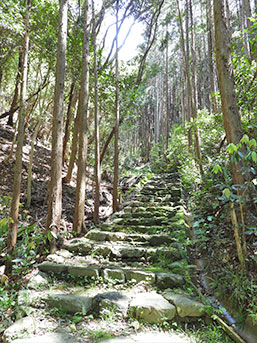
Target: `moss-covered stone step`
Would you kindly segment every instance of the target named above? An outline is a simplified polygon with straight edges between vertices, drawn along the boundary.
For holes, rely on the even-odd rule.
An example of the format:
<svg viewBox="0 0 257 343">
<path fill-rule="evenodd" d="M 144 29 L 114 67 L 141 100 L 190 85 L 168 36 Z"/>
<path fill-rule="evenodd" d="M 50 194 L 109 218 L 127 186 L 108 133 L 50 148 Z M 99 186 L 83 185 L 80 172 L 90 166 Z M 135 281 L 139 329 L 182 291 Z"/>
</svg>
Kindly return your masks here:
<svg viewBox="0 0 257 343">
<path fill-rule="evenodd" d="M 156 194 L 151 194 L 145 195 L 140 193 L 139 195 L 135 196 L 135 200 L 145 203 L 157 202 L 162 205 L 164 204 L 168 205 L 172 204 L 176 204 L 179 203 L 180 199 L 180 196 L 168 194 L 164 196 L 160 196 Z"/>
<path fill-rule="evenodd" d="M 147 234 L 137 234 L 117 232 L 104 231 L 95 229 L 93 229 L 86 234 L 85 238 L 95 241 L 100 242 L 117 242 L 121 241 L 134 243 L 135 242 L 140 242 L 144 244 L 144 245 L 155 246 L 160 246 L 164 244 L 170 244 L 174 242 L 174 239 L 167 235 L 159 234 L 155 234 L 151 235 Z"/>
<path fill-rule="evenodd" d="M 60 274 L 63 278 L 66 273 L 74 277 L 86 277 L 89 281 L 92 279 L 96 280 L 102 277 L 103 281 L 106 282 L 112 281 L 118 283 L 124 283 L 129 282 L 138 283 L 142 281 L 155 285 L 161 289 L 170 289 L 176 287 L 181 287 L 184 283 L 184 279 L 181 275 L 168 272 L 153 272 L 141 269 L 124 267 L 120 267 L 117 265 L 107 265 L 99 267 L 99 265 L 73 265 L 68 263 L 68 262 L 60 264 L 46 261 L 39 265 L 38 267 L 41 272 L 48 273 L 53 273 L 58 276 Z"/>
<path fill-rule="evenodd" d="M 172 262 L 181 259 L 181 253 L 177 243 L 171 243 L 169 247 L 157 247 L 139 246 L 138 242 L 133 245 L 126 242 L 96 242 L 83 237 L 84 238 L 76 238 L 70 241 L 64 245 L 64 248 L 71 252 L 78 254 L 85 255 L 93 254 L 94 255 L 101 256 L 110 260 L 137 260 L 141 259 L 150 262 L 155 262 L 162 258 L 168 258 Z"/>
<path fill-rule="evenodd" d="M 128 232 L 133 233 L 152 234 L 156 233 L 160 234 L 165 233 L 170 233 L 175 232 L 179 230 L 184 230 L 184 225 L 175 222 L 173 223 L 169 222 L 169 224 L 161 225 L 153 225 L 149 226 L 143 225 L 131 225 L 133 224 L 128 225 L 119 223 L 117 226 L 117 224 L 109 223 L 104 223 L 97 226 L 102 230 L 107 231 L 118 232 L 122 232 L 126 233 Z"/>
<path fill-rule="evenodd" d="M 167 217 L 157 217 L 153 215 L 152 216 L 144 217 L 145 218 L 140 217 L 136 218 L 137 217 L 128 216 L 127 218 L 121 217 L 115 218 L 111 221 L 113 225 L 134 226 L 166 226 L 172 223 L 176 223 L 176 219 L 173 215 L 171 218 Z"/>
</svg>

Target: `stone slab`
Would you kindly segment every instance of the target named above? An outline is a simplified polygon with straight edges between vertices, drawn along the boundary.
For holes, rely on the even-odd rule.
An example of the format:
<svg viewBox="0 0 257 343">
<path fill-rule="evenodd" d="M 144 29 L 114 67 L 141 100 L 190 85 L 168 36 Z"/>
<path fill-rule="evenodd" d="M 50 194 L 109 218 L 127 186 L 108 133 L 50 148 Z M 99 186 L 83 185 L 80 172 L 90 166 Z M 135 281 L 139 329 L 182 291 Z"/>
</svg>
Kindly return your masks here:
<svg viewBox="0 0 257 343">
<path fill-rule="evenodd" d="M 160 295 L 154 292 L 150 293 L 138 293 L 133 299 L 130 304 L 130 312 L 133 317 L 140 320 L 140 319 L 152 324 L 155 323 L 160 323 L 165 320 L 171 321 L 175 316 L 176 312 L 176 308 Z"/>
</svg>

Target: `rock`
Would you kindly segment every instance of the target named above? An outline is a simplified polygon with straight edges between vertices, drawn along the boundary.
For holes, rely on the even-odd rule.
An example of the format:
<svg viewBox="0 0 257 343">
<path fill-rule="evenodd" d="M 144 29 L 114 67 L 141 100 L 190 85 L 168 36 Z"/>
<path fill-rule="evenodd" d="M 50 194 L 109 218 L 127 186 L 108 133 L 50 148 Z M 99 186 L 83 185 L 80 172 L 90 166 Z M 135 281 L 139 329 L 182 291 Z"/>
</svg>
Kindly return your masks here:
<svg viewBox="0 0 257 343">
<path fill-rule="evenodd" d="M 136 247 L 126 246 L 114 246 L 112 249 L 112 253 L 113 257 L 115 257 L 125 259 L 137 259 L 143 257 L 145 253 L 145 249 Z"/>
<path fill-rule="evenodd" d="M 123 270 L 116 268 L 105 268 L 103 272 L 104 278 L 104 279 L 108 281 L 109 280 L 115 280 L 116 282 L 125 283 L 125 275 L 123 271 Z"/>
<path fill-rule="evenodd" d="M 83 255 L 87 255 L 90 251 L 92 247 L 88 239 L 84 238 L 77 238 L 79 239 L 74 239 L 64 245 L 64 248 L 68 250 L 69 251 L 82 254 Z"/>
<path fill-rule="evenodd" d="M 63 256 L 60 256 L 56 254 L 51 254 L 47 256 L 47 260 L 51 262 L 58 263 L 56 264 L 60 264 L 64 263 L 65 259 Z"/>
<path fill-rule="evenodd" d="M 52 294 L 47 297 L 47 302 L 50 307 L 55 307 L 68 313 L 75 314 L 73 313 L 80 312 L 86 314 L 92 310 L 92 308 L 93 300 L 94 296 L 84 296 L 80 295 L 64 294 Z"/>
<path fill-rule="evenodd" d="M 49 278 L 48 278 L 47 274 L 46 274 L 42 272 L 38 272 L 38 274 L 37 274 L 31 278 L 27 286 L 29 289 L 33 289 L 36 290 L 42 287 L 47 286 L 49 282 Z"/>
<path fill-rule="evenodd" d="M 172 320 L 175 316 L 176 312 L 176 308 L 160 295 L 154 292 L 149 293 L 138 293 L 134 298 L 130 304 L 130 310 L 131 315 L 137 319 L 141 319 L 149 323 L 161 323 L 165 319 L 166 321 Z"/>
<path fill-rule="evenodd" d="M 100 242 L 106 241 L 106 235 L 107 233 L 102 231 L 96 230 L 92 230 L 88 232 L 85 237 L 88 239 L 96 241 L 102 241 Z"/>
<path fill-rule="evenodd" d="M 72 275 L 77 277 L 79 276 L 81 277 L 86 276 L 89 278 L 99 278 L 101 275 L 101 268 L 99 267 L 93 267 L 75 266 L 68 266 L 67 272 Z"/>
<path fill-rule="evenodd" d="M 58 251 L 57 250 L 56 254 L 65 258 L 71 258 L 73 255 L 71 252 L 65 249 L 62 249 Z"/>
<path fill-rule="evenodd" d="M 48 262 L 47 261 L 38 265 L 39 270 L 45 272 L 49 273 L 50 272 L 57 273 L 67 272 L 68 268 L 68 265 L 63 264 L 59 264 Z"/>
<path fill-rule="evenodd" d="M 115 316 L 118 314 L 118 316 L 126 316 L 128 311 L 129 303 L 131 299 L 126 295 L 119 292 L 113 291 L 115 292 L 109 292 L 101 294 L 98 294 L 95 299 L 98 301 L 98 309 L 100 314 L 103 315 L 107 314 Z"/>
<path fill-rule="evenodd" d="M 157 282 L 157 286 L 162 289 L 164 289 L 181 286 L 184 284 L 184 279 L 181 275 L 169 273 L 156 273 Z"/>
<path fill-rule="evenodd" d="M 14 340 L 12 343 L 76 343 L 81 342 L 70 335 L 66 333 L 47 333 L 43 335 L 41 335 L 31 336 L 31 337 Z"/>
<path fill-rule="evenodd" d="M 24 318 L 23 318 L 16 321 L 15 323 L 5 330 L 3 337 L 5 343 L 13 343 L 15 339 L 30 332 L 32 332 L 36 330 L 36 322 L 34 318 L 29 316 Z"/>
<path fill-rule="evenodd" d="M 127 270 L 126 273 L 126 277 L 127 281 L 134 281 L 137 283 L 141 282 L 142 281 L 146 281 L 150 283 L 155 283 L 155 274 L 151 272 L 147 272 L 138 270 Z"/>
<path fill-rule="evenodd" d="M 158 246 L 164 244 L 164 243 L 169 244 L 172 242 L 172 238 L 168 236 L 162 235 L 152 235 L 149 240 L 149 245 L 152 246 Z"/>
<path fill-rule="evenodd" d="M 173 293 L 169 290 L 167 290 L 163 293 L 163 297 L 168 300 L 172 302 L 176 307 L 177 313 L 181 318 L 188 317 L 200 317 L 204 315 L 205 313 L 204 309 L 204 305 L 198 301 L 191 299 L 189 296 L 181 294 L 177 294 Z"/>
<path fill-rule="evenodd" d="M 94 250 L 93 248 L 92 253 L 99 256 L 103 256 L 105 258 L 109 256 L 110 256 L 110 255 L 112 251 L 111 247 L 107 246 L 103 244 L 99 244 L 98 246 L 94 247 Z"/>
</svg>

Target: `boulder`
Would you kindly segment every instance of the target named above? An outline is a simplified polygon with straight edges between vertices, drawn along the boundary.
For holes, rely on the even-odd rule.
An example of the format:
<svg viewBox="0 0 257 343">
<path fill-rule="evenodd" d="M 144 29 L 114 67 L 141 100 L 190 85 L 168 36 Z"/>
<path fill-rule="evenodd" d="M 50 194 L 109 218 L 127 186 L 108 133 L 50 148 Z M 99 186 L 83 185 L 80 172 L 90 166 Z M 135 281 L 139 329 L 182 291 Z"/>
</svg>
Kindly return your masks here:
<svg viewBox="0 0 257 343">
<path fill-rule="evenodd" d="M 99 278 L 101 275 L 101 268 L 99 267 L 95 267 L 89 266 L 91 267 L 85 266 L 68 266 L 67 272 L 72 275 L 76 277 L 83 277 L 85 276 L 89 278 Z"/>
<path fill-rule="evenodd" d="M 35 331 L 36 327 L 36 322 L 34 318 L 30 316 L 28 316 L 18 320 L 8 328 L 5 331 L 3 337 L 5 343 L 14 342 L 14 338 L 15 339 L 32 331 Z"/>
<path fill-rule="evenodd" d="M 174 304 L 176 307 L 177 314 L 182 318 L 187 317 L 200 317 L 204 315 L 205 313 L 204 309 L 204 305 L 198 301 L 195 300 L 186 295 L 173 293 L 169 290 L 167 290 L 163 293 L 163 297 Z"/>
<path fill-rule="evenodd" d="M 113 280 L 117 282 L 124 283 L 125 283 L 126 279 L 125 280 L 125 275 L 123 270 L 116 268 L 105 268 L 103 272 L 104 279 L 108 281 L 109 280 Z"/>
<path fill-rule="evenodd" d="M 86 314 L 92 310 L 92 308 L 93 300 L 94 296 L 87 296 L 68 294 L 50 294 L 47 298 L 46 300 L 49 306 L 52 308 L 54 307 L 69 313 L 73 314 L 79 312 Z"/>
<path fill-rule="evenodd" d="M 141 319 L 149 323 L 160 323 L 164 320 L 172 320 L 175 316 L 176 312 L 176 308 L 160 295 L 154 292 L 149 293 L 138 293 L 130 303 L 130 312 L 131 316 L 137 319 Z"/>
<path fill-rule="evenodd" d="M 50 272 L 57 273 L 67 272 L 68 268 L 68 266 L 64 264 L 60 264 L 48 262 L 47 261 L 38 265 L 39 270 L 48 273 Z"/>
<path fill-rule="evenodd" d="M 181 286 L 184 284 L 184 279 L 181 275 L 169 273 L 156 273 L 157 285 L 159 288 L 164 289 Z"/>
<path fill-rule="evenodd" d="M 49 278 L 48 278 L 47 274 L 46 274 L 42 272 L 38 272 L 36 275 L 32 276 L 32 277 L 29 282 L 27 286 L 29 289 L 38 290 L 40 288 L 47 286 L 49 282 Z"/>
</svg>

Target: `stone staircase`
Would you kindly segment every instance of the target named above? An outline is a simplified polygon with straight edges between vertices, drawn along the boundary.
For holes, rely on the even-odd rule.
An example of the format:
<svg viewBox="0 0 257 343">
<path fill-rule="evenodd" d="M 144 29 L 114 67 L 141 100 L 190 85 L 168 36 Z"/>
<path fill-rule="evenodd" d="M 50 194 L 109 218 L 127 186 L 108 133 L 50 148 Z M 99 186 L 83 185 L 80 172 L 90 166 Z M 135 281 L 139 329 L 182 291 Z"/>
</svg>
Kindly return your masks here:
<svg viewBox="0 0 257 343">
<path fill-rule="evenodd" d="M 38 342 L 52 343 L 99 342 L 152 342 L 148 339 L 138 338 L 102 340 L 108 333 L 113 336 L 134 334 L 143 321 L 146 325 L 153 324 L 161 326 L 167 322 L 196 320 L 204 314 L 204 306 L 198 301 L 189 296 L 186 291 L 183 268 L 186 264 L 186 252 L 183 245 L 184 233 L 183 208 L 180 203 L 181 195 L 179 176 L 175 173 L 156 175 L 147 183 L 138 195 L 121 211 L 115 214 L 105 223 L 90 231 L 83 238 L 75 238 L 65 243 L 62 249 L 53 255 L 49 255 L 46 261 L 38 266 L 38 271 L 30 281 L 25 289 L 20 292 L 18 298 L 18 311 L 16 315 L 17 321 L 4 332 L 4 343 L 21 343 Z M 177 337 L 175 342 L 194 342 L 189 340 Z M 156 336 L 156 341 L 165 342 L 166 337 L 161 340 Z M 103 336 L 96 337 L 100 330 Z M 167 335 L 167 342 L 173 341 Z M 104 325 L 105 329 L 99 329 Z"/>
</svg>

